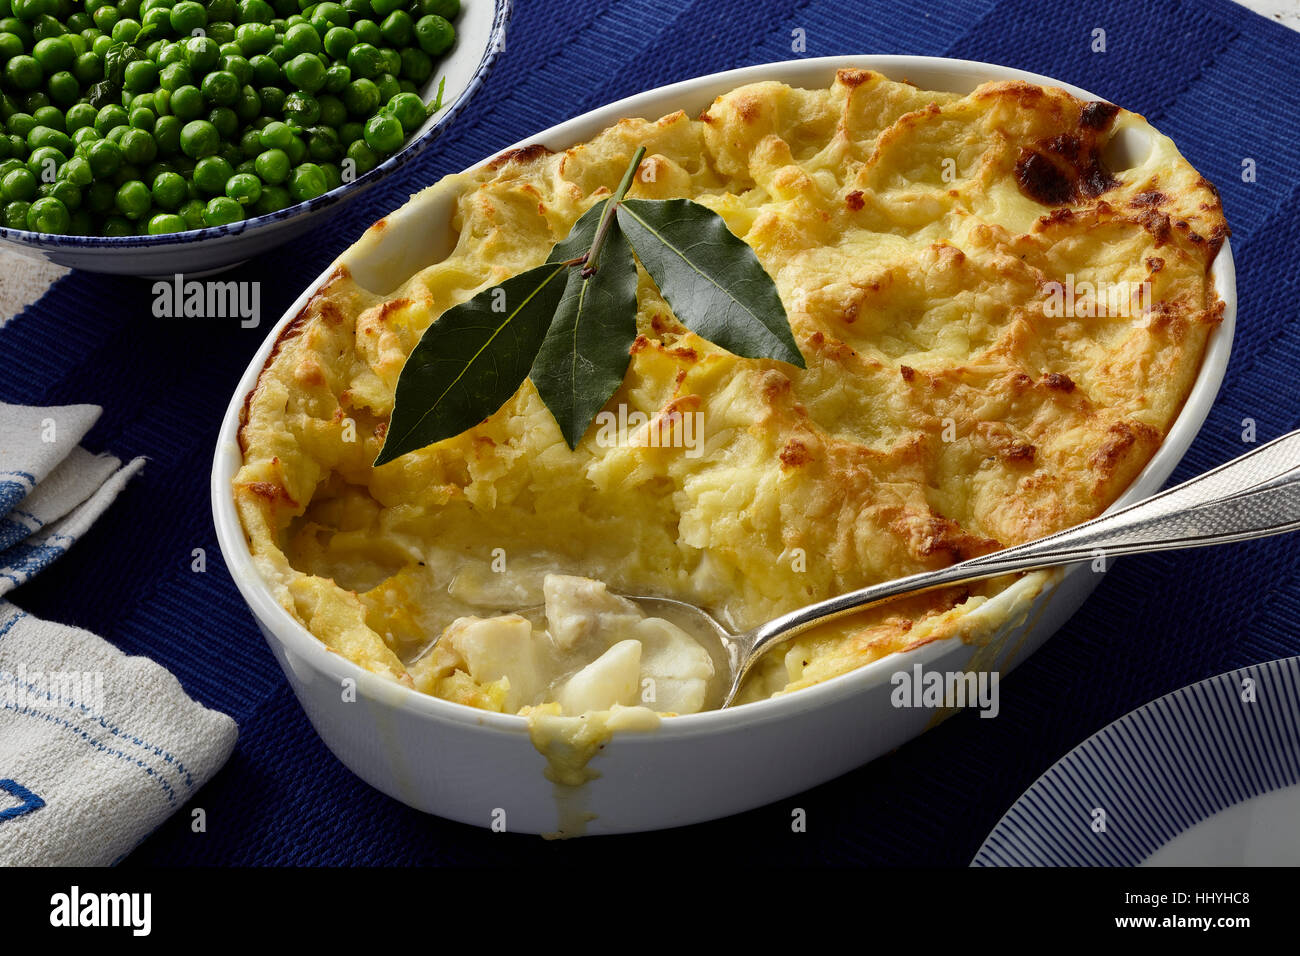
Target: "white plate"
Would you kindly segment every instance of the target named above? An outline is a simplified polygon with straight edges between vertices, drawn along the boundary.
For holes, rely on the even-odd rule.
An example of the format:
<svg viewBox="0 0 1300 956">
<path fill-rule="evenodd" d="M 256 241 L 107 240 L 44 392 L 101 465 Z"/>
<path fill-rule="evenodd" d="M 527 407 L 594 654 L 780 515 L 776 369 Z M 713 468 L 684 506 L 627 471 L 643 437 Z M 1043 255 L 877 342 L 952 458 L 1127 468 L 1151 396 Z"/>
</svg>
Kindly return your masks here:
<svg viewBox="0 0 1300 956">
<path fill-rule="evenodd" d="M 248 365 L 221 425 L 211 483 L 215 525 L 225 562 L 317 732 L 342 762 L 373 786 L 411 806 L 459 821 L 489 827 L 503 810 L 508 830 L 545 834 L 590 813 L 589 833 L 627 832 L 688 824 L 732 814 L 778 800 L 840 775 L 904 743 L 937 722 L 934 710 L 893 707 L 891 675 L 919 663 L 928 671 L 1008 670 L 1064 623 L 1100 581 L 1086 566 L 1027 575 L 970 614 L 969 622 L 997 622 L 989 644 L 978 648 L 955 637 L 878 661 L 800 692 L 737 708 L 667 719 L 655 733 L 617 735 L 590 764 L 601 776 L 577 793 L 560 792 L 544 777 L 545 761 L 530 742 L 525 718 L 472 709 L 400 687 L 330 652 L 274 600 L 255 570 L 233 503 L 230 481 L 242 462 L 237 437 L 241 409 L 279 335 L 332 270 L 332 265 L 288 310 Z M 930 88 L 966 93 L 984 81 L 1016 79 L 1059 86 L 1090 101 L 1098 97 L 1046 77 L 995 65 L 925 57 L 861 55 L 771 63 L 693 79 L 618 101 L 520 141 L 562 150 L 586 140 L 624 116 L 657 118 L 680 108 L 695 116 L 720 94 L 749 82 L 774 80 L 809 88 L 828 88 L 837 68 L 871 69 Z M 416 269 L 448 254 L 454 238 L 449 227 L 455 188 L 431 186 L 373 228 L 339 258 L 360 284 L 378 292 L 393 290 Z M 1211 273 L 1227 311 L 1211 336 L 1199 377 L 1163 444 L 1115 506 L 1147 497 L 1162 486 L 1194 438 L 1211 406 L 1225 370 L 1233 336 L 1236 296 L 1231 250 L 1225 242 Z M 354 704 L 340 704 L 340 680 L 355 680 L 361 698 Z"/>
<path fill-rule="evenodd" d="M 1226 673 L 1168 694 L 1111 723 L 1058 761 L 1021 796 L 986 839 L 971 865 L 1157 866 L 1300 865 L 1300 658 L 1287 658 Z"/>
</svg>

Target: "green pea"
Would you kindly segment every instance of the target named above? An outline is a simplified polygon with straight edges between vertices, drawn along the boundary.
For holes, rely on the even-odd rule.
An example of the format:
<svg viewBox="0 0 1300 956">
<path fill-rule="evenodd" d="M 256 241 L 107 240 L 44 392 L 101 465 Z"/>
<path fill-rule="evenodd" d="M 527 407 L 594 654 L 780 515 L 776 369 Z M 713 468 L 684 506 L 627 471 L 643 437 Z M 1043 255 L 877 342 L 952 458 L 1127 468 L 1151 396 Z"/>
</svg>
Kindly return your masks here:
<svg viewBox="0 0 1300 956">
<path fill-rule="evenodd" d="M 395 49 L 388 47 L 380 47 L 381 65 L 381 72 L 391 73 L 395 76 L 401 71 L 401 62 L 400 53 Z"/>
<path fill-rule="evenodd" d="M 9 118 L 6 125 L 10 133 L 21 136 L 25 138 L 31 130 L 36 124 L 34 117 L 27 113 L 23 112 L 14 112 Z"/>
<path fill-rule="evenodd" d="M 343 148 L 339 141 L 338 135 L 330 126 L 320 126 L 311 128 L 308 143 L 308 155 L 312 161 L 320 163 L 337 160 L 343 157 Z"/>
<path fill-rule="evenodd" d="M 357 36 L 358 42 L 370 44 L 377 47 L 384 41 L 378 23 L 371 19 L 360 19 L 353 22 L 352 28 Z"/>
<path fill-rule="evenodd" d="M 382 103 L 387 104 L 390 100 L 401 92 L 399 84 L 394 75 L 390 73 L 385 73 L 380 75 L 376 81 Z"/>
<path fill-rule="evenodd" d="M 370 118 L 365 125 L 364 138 L 367 145 L 378 154 L 387 154 L 397 151 L 404 141 L 403 126 L 395 117 L 380 113 Z"/>
<path fill-rule="evenodd" d="M 103 79 L 102 60 L 91 51 L 78 56 L 74 64 L 72 74 L 80 84 L 87 87 Z"/>
<path fill-rule="evenodd" d="M 184 154 L 196 160 L 217 153 L 220 143 L 220 138 L 214 125 L 209 120 L 196 120 L 189 121 L 182 129 L 180 135 L 181 148 Z"/>
<path fill-rule="evenodd" d="M 280 149 L 267 149 L 255 158 L 255 165 L 257 174 L 263 182 L 269 185 L 276 185 L 283 182 L 289 176 L 290 164 L 289 158 L 285 151 Z"/>
<path fill-rule="evenodd" d="M 185 222 L 188 229 L 198 229 L 204 226 L 203 216 L 205 205 L 201 199 L 193 198 L 184 203 L 177 212 Z"/>
<path fill-rule="evenodd" d="M 92 15 L 92 19 L 95 27 L 107 33 L 113 29 L 118 22 L 119 15 L 115 7 L 108 6 L 97 9 Z"/>
<path fill-rule="evenodd" d="M 435 15 L 440 16 L 449 21 L 456 19 L 460 12 L 461 6 L 460 0 L 417 0 L 415 6 L 423 15 Z"/>
<path fill-rule="evenodd" d="M 81 207 L 82 201 L 81 188 L 66 180 L 59 180 L 52 183 L 44 184 L 37 191 L 42 196 L 47 196 L 58 199 L 68 210 L 75 210 Z"/>
<path fill-rule="evenodd" d="M 351 17 L 341 4 L 327 0 L 318 4 L 308 13 L 308 18 L 312 26 L 322 35 L 333 27 L 346 27 L 350 23 Z"/>
<path fill-rule="evenodd" d="M 209 21 L 231 22 L 235 19 L 237 12 L 237 3 L 233 0 L 207 0 L 205 5 Z"/>
<path fill-rule="evenodd" d="M 226 181 L 234 175 L 232 165 L 220 156 L 208 156 L 198 161 L 193 173 L 193 180 L 195 184 L 202 192 L 212 195 L 224 193 Z"/>
<path fill-rule="evenodd" d="M 253 158 L 262 151 L 263 147 L 261 143 L 260 132 L 255 129 L 249 128 L 242 133 L 240 139 L 240 150 L 244 157 L 249 159 Z"/>
<path fill-rule="evenodd" d="M 335 63 L 326 70 L 322 89 L 328 94 L 340 94 L 344 92 L 351 80 L 351 73 L 348 67 L 342 63 Z"/>
<path fill-rule="evenodd" d="M 20 91 L 34 90 L 40 86 L 44 80 L 44 72 L 37 60 L 28 55 L 22 54 L 9 59 L 4 68 L 4 78 L 8 86 Z"/>
<path fill-rule="evenodd" d="M 0 32 L 11 34 L 18 37 L 22 42 L 24 50 L 31 48 L 35 41 L 31 28 L 27 23 L 16 17 L 8 16 L 0 20 Z"/>
<path fill-rule="evenodd" d="M 148 222 L 148 234 L 157 235 L 181 232 L 185 231 L 189 228 L 185 220 L 180 216 L 173 213 L 160 213 L 150 218 Z"/>
<path fill-rule="evenodd" d="M 158 67 L 152 60 L 137 60 L 127 64 L 124 73 L 124 85 L 127 90 L 142 93 L 156 88 L 158 78 Z"/>
<path fill-rule="evenodd" d="M 107 215 L 115 209 L 115 198 L 116 190 L 114 186 L 107 182 L 101 181 L 94 181 L 86 191 L 86 206 L 90 212 L 100 216 Z"/>
<path fill-rule="evenodd" d="M 246 85 L 241 88 L 239 97 L 234 107 L 234 111 L 239 119 L 245 122 L 249 122 L 261 115 L 262 107 L 262 100 L 256 90 L 250 85 Z"/>
<path fill-rule="evenodd" d="M 283 114 L 288 125 L 304 128 L 314 125 L 319 121 L 320 109 L 319 101 L 311 94 L 301 91 L 294 91 L 285 98 Z"/>
<path fill-rule="evenodd" d="M 246 56 L 251 57 L 257 54 L 264 54 L 274 46 L 276 37 L 275 31 L 270 25 L 261 23 L 250 22 L 239 25 L 235 32 L 235 41 Z"/>
<path fill-rule="evenodd" d="M 157 121 L 157 114 L 151 109 L 133 104 L 129 114 L 129 124 L 132 128 L 152 133 Z"/>
<path fill-rule="evenodd" d="M 97 132 L 102 136 L 106 136 L 114 128 L 128 125 L 128 115 L 125 109 L 115 104 L 109 104 L 99 109 L 94 125 Z"/>
<path fill-rule="evenodd" d="M 129 220 L 139 220 L 149 212 L 152 198 L 149 190 L 144 183 L 137 179 L 131 179 L 121 184 L 117 191 L 115 198 L 115 204 L 120 213 Z"/>
<path fill-rule="evenodd" d="M 405 0 L 370 0 L 371 7 L 377 17 L 385 17 L 395 10 L 399 9 L 405 5 Z"/>
<path fill-rule="evenodd" d="M 363 141 L 364 131 L 364 124 L 359 122 L 350 121 L 339 126 L 339 136 L 340 140 L 345 146 L 350 145 L 354 142 L 359 140 Z"/>
<path fill-rule="evenodd" d="M 431 58 L 419 48 L 409 47 L 401 51 L 401 68 L 399 76 L 410 81 L 418 86 L 423 85 L 431 76 L 433 67 Z"/>
<path fill-rule="evenodd" d="M 47 88 L 52 101 L 62 107 L 66 108 L 76 103 L 81 95 L 80 85 L 71 72 L 61 71 L 50 76 L 47 82 Z"/>
<path fill-rule="evenodd" d="M 342 180 L 340 168 L 337 163 L 329 162 L 324 162 L 319 164 L 325 177 L 327 192 L 337 188 L 342 184 Z"/>
<path fill-rule="evenodd" d="M 131 128 L 122 136 L 121 145 L 123 156 L 127 162 L 138 165 L 150 162 L 154 159 L 157 153 L 157 146 L 149 132 L 141 129 Z"/>
<path fill-rule="evenodd" d="M 260 131 L 259 138 L 263 149 L 285 149 L 294 137 L 293 132 L 287 124 L 277 121 L 270 123 Z"/>
<path fill-rule="evenodd" d="M 220 106 L 229 106 L 235 103 L 238 99 L 241 86 L 234 74 L 228 71 L 218 70 L 209 73 L 204 77 L 200 88 L 203 96 L 209 103 Z"/>
<path fill-rule="evenodd" d="M 155 8 L 146 12 L 142 17 L 143 30 L 151 31 L 151 35 L 155 35 L 159 32 L 171 32 L 170 12 L 163 8 Z M 158 53 L 166 42 L 164 39 L 151 43 L 145 52 L 151 59 L 155 59 Z"/>
<path fill-rule="evenodd" d="M 0 182 L 0 192 L 7 201 L 29 201 L 36 197 L 38 184 L 36 177 L 30 169 L 24 167 L 10 172 Z"/>
<path fill-rule="evenodd" d="M 235 76 L 241 86 L 251 83 L 253 76 L 253 69 L 249 61 L 241 53 L 224 53 L 219 63 L 220 70 L 229 72 Z"/>
<path fill-rule="evenodd" d="M 378 86 L 368 78 L 353 79 L 343 94 L 343 101 L 349 114 L 359 118 L 367 118 L 377 110 L 381 102 Z"/>
<path fill-rule="evenodd" d="M 178 209 L 188 198 L 185 179 L 179 174 L 175 172 L 162 172 L 155 177 L 151 192 L 153 203 L 160 208 L 171 211 Z"/>
<path fill-rule="evenodd" d="M 411 42 L 414 31 L 414 24 L 409 14 L 399 9 L 387 15 L 380 25 L 381 33 L 386 40 L 395 47 L 404 47 Z"/>
<path fill-rule="evenodd" d="M 38 199 L 31 203 L 27 213 L 27 228 L 32 231 L 50 234 L 65 234 L 68 230 L 71 218 L 67 208 L 60 200 L 51 196 Z"/>
<path fill-rule="evenodd" d="M 32 128 L 27 137 L 28 147 L 33 150 L 42 147 L 53 147 L 65 155 L 70 155 L 73 151 L 73 145 L 70 138 L 63 132 L 43 125 L 39 125 Z"/>
<path fill-rule="evenodd" d="M 283 90 L 275 86 L 266 86 L 258 89 L 258 93 L 262 101 L 264 115 L 271 116 L 282 115 L 286 96 Z"/>
<path fill-rule="evenodd" d="M 342 101 L 338 97 L 326 94 L 318 97 L 318 101 L 320 108 L 320 115 L 319 122 L 323 125 L 336 128 L 342 125 L 347 120 L 347 111 Z"/>
<path fill-rule="evenodd" d="M 88 187 L 93 181 L 94 177 L 90 165 L 84 157 L 73 156 L 58 171 L 59 178 L 81 188 Z"/>
<path fill-rule="evenodd" d="M 246 172 L 237 172 L 227 180 L 225 187 L 226 196 L 236 201 L 243 206 L 253 205 L 259 200 L 262 192 L 262 182 L 257 176 Z"/>
<path fill-rule="evenodd" d="M 415 24 L 415 36 L 421 50 L 431 56 L 439 56 L 447 51 L 454 44 L 456 35 L 454 26 L 444 17 L 432 14 L 421 17 Z"/>
<path fill-rule="evenodd" d="M 265 215 L 286 208 L 292 203 L 292 199 L 287 189 L 277 185 L 270 185 L 263 188 L 262 196 L 255 205 L 254 209 L 257 215 Z"/>
<path fill-rule="evenodd" d="M 22 39 L 14 33 L 5 32 L 0 27 L 0 60 L 6 60 L 24 53 L 25 47 Z"/>
<path fill-rule="evenodd" d="M 236 34 L 236 28 L 234 24 L 222 22 L 210 22 L 207 28 L 207 34 L 220 48 L 234 41 Z"/>
<path fill-rule="evenodd" d="M 133 43 L 142 28 L 142 23 L 132 18 L 122 18 L 110 30 L 113 41 L 129 44 Z"/>
<path fill-rule="evenodd" d="M 202 5 L 192 0 L 182 0 L 171 8 L 169 18 L 172 29 L 180 36 L 191 34 L 196 30 L 204 28 L 208 23 L 208 13 Z"/>
<path fill-rule="evenodd" d="M 131 236 L 135 234 L 134 228 L 129 220 L 122 216 L 115 215 L 107 217 L 103 224 L 102 231 L 103 235 L 107 237 L 118 237 Z"/>
<path fill-rule="evenodd" d="M 427 111 L 425 105 L 417 94 L 402 92 L 391 98 L 386 106 L 387 111 L 393 116 L 399 120 L 405 133 L 409 135 L 419 128 L 427 118 Z"/>
<path fill-rule="evenodd" d="M 253 71 L 252 85 L 259 86 L 276 86 L 282 81 L 282 72 L 279 64 L 264 54 L 255 54 L 249 61 Z"/>
<path fill-rule="evenodd" d="M 285 64 L 284 71 L 286 78 L 301 90 L 311 94 L 318 91 L 324 83 L 325 75 L 325 68 L 319 57 L 311 53 L 301 53 Z"/>
<path fill-rule="evenodd" d="M 22 109 L 29 113 L 35 114 L 37 110 L 51 105 L 51 101 L 48 95 L 42 90 L 38 90 L 27 93 L 22 99 Z"/>
<path fill-rule="evenodd" d="M 123 163 L 122 151 L 118 144 L 108 140 L 99 140 L 89 145 L 86 153 L 86 157 L 96 178 L 102 179 L 111 176 L 117 172 Z"/>
<path fill-rule="evenodd" d="M 244 219 L 243 205 L 234 199 L 227 196 L 218 196 L 209 200 L 204 210 L 203 217 L 203 224 L 210 227 L 222 226 Z M 260 199 L 260 184 L 257 192 Z"/>
<path fill-rule="evenodd" d="M 225 140 L 233 140 L 237 134 L 239 127 L 238 115 L 228 107 L 216 107 L 208 113 L 208 120 L 216 130 L 220 139 Z M 233 149 L 233 144 L 228 144 Z"/>
<path fill-rule="evenodd" d="M 196 118 L 201 115 L 206 105 L 203 97 L 199 89 L 192 85 L 186 85 L 176 88 L 170 95 L 170 106 L 172 114 L 181 120 L 186 121 Z"/>
<path fill-rule="evenodd" d="M 290 161 L 291 165 L 296 165 L 302 162 L 306 156 L 307 152 L 307 145 L 303 140 L 295 136 L 285 151 Z"/>
<path fill-rule="evenodd" d="M 238 6 L 238 22 L 242 24 L 251 23 L 269 24 L 274 17 L 274 9 L 264 0 L 241 0 Z"/>
<path fill-rule="evenodd" d="M 55 147 L 43 146 L 33 149 L 30 153 L 27 160 L 28 169 L 44 183 L 53 182 L 56 177 L 57 171 L 67 159 L 67 155 Z"/>
<path fill-rule="evenodd" d="M 167 44 L 158 55 L 157 62 L 161 69 L 177 63 L 184 63 L 185 59 L 184 46 L 179 42 Z"/>
<path fill-rule="evenodd" d="M 184 41 L 185 61 L 196 75 L 208 72 L 216 66 L 220 58 L 220 52 L 218 43 L 210 37 L 204 36 L 193 36 Z"/>
<path fill-rule="evenodd" d="M 358 42 L 355 32 L 347 26 L 333 26 L 325 34 L 323 42 L 323 48 L 328 55 L 335 59 L 344 59 L 348 51 Z"/>
<path fill-rule="evenodd" d="M 48 127 L 61 132 L 66 129 L 65 114 L 59 108 L 49 105 L 44 105 L 32 111 L 32 116 L 35 124 Z"/>
<path fill-rule="evenodd" d="M 306 53 L 311 54 L 320 53 L 323 47 L 320 35 L 314 27 L 309 24 L 304 23 L 292 26 L 284 34 L 283 44 L 293 57 Z"/>
<path fill-rule="evenodd" d="M 268 50 L 267 55 L 283 68 L 284 64 L 291 58 L 290 51 L 281 43 L 276 43 Z"/>
<path fill-rule="evenodd" d="M 72 45 L 68 38 L 63 36 L 43 38 L 34 44 L 31 55 L 47 73 L 53 73 L 70 69 L 75 60 L 76 54 Z"/>
<path fill-rule="evenodd" d="M 347 159 L 343 159 L 343 182 L 351 182 L 380 165 L 380 157 L 366 144 L 364 139 L 357 139 L 355 143 L 351 143 L 347 148 Z M 347 165 L 351 163 L 351 170 Z"/>
<path fill-rule="evenodd" d="M 194 85 L 194 76 L 187 62 L 172 62 L 161 69 L 159 82 L 161 87 L 173 93 L 182 86 Z"/>
<path fill-rule="evenodd" d="M 342 6 L 350 15 L 354 21 L 360 19 L 372 18 L 374 13 L 373 9 L 368 0 L 342 0 Z"/>
<path fill-rule="evenodd" d="M 25 231 L 27 228 L 26 217 L 30 207 L 30 203 L 25 201 L 13 201 L 4 205 L 4 224 L 6 228 Z"/>
</svg>

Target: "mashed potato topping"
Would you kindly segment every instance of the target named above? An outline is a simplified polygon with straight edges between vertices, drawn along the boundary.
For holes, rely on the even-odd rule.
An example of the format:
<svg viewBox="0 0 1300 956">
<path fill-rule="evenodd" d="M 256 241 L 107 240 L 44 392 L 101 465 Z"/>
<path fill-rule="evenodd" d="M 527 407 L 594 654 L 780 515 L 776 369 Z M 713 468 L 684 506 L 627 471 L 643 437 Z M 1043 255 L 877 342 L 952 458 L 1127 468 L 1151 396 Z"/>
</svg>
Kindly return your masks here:
<svg viewBox="0 0 1300 956">
<path fill-rule="evenodd" d="M 657 594 L 698 604 L 740 630 L 821 598 L 1028 540 L 1095 516 L 1127 486 L 1161 443 L 1196 378 L 1208 335 L 1223 315 L 1206 273 L 1227 232 L 1217 194 L 1161 135 L 1135 114 L 1022 83 L 988 83 L 967 96 L 924 91 L 865 70 L 842 70 L 826 90 L 757 83 L 725 93 L 697 118 L 627 119 L 562 154 L 529 147 L 435 186 L 457 196 L 450 228 L 457 237 L 453 252 L 416 270 L 397 291 L 366 289 L 341 265 L 286 330 L 247 402 L 234 494 L 257 566 L 280 603 L 331 649 L 376 673 L 475 708 L 546 715 L 687 713 L 702 706 L 711 662 L 692 638 L 610 595 Z M 777 284 L 808 369 L 738 358 L 691 334 L 641 272 L 637 338 L 626 380 L 606 409 L 636 428 L 592 430 L 572 452 L 530 382 L 479 427 L 375 469 L 399 372 L 422 332 L 448 308 L 541 261 L 587 208 L 609 194 L 639 144 L 648 155 L 630 195 L 651 198 L 689 197 L 715 210 L 754 250 Z M 968 613 L 1007 584 L 1004 580 L 923 595 L 810 630 L 765 657 L 742 694 L 745 701 L 796 690 L 903 649 L 960 633 Z M 545 623 L 514 613 L 544 603 Z M 689 419 L 692 442 L 673 440 Z"/>
</svg>

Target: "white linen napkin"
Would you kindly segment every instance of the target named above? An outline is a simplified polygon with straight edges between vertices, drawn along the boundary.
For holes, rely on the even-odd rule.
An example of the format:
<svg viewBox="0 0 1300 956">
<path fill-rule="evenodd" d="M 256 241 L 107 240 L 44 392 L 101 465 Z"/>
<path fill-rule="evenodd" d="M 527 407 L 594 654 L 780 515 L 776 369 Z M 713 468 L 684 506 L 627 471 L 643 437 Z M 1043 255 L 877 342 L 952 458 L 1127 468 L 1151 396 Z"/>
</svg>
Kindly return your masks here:
<svg viewBox="0 0 1300 956">
<path fill-rule="evenodd" d="M 14 589 L 66 551 L 92 524 L 145 462 L 140 457 L 124 466 L 112 455 L 94 455 L 79 446 L 80 441 L 102 412 L 98 406 L 28 407 L 0 403 L 0 596 Z"/>
<path fill-rule="evenodd" d="M 146 658 L 127 656 L 88 631 L 37 619 L 0 599 L 0 865 L 110 865 L 116 863 L 185 802 L 226 762 L 233 748 L 238 730 L 232 718 L 193 702 L 170 672 Z"/>
<path fill-rule="evenodd" d="M 170 671 L 142 657 L 129 657 L 89 631 L 37 619 L 0 597 L 0 865 L 109 865 L 117 862 L 201 787 L 228 759 L 238 732 L 233 720 L 190 699 Z M 78 444 L 102 412 L 97 406 L 25 407 L 0 403 L 0 596 L 18 586 L 52 562 L 91 526 L 145 462 L 140 457 L 123 466 L 116 457 L 89 453 Z"/>
</svg>

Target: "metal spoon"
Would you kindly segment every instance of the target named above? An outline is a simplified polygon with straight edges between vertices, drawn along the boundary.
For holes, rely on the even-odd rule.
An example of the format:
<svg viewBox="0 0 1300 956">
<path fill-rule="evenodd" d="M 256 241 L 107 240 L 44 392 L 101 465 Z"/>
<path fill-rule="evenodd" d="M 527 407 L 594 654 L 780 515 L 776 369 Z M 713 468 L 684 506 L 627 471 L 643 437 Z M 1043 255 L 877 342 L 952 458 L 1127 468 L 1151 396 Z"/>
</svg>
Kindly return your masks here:
<svg viewBox="0 0 1300 956">
<path fill-rule="evenodd" d="M 929 572 L 920 573 L 836 596 L 798 609 L 743 633 L 734 634 L 701 608 L 679 601 L 653 596 L 627 596 L 652 615 L 667 618 L 698 639 L 715 634 L 721 647 L 711 649 L 716 663 L 725 660 L 731 681 L 718 709 L 730 706 L 746 676 L 764 651 L 812 626 L 907 595 L 1003 575 L 1122 555 L 1203 546 L 1258 538 L 1300 529 L 1300 431 L 1295 431 L 1184 483 L 1135 504 L 1043 538 Z"/>
</svg>

